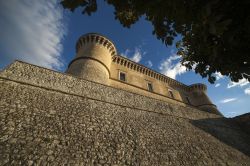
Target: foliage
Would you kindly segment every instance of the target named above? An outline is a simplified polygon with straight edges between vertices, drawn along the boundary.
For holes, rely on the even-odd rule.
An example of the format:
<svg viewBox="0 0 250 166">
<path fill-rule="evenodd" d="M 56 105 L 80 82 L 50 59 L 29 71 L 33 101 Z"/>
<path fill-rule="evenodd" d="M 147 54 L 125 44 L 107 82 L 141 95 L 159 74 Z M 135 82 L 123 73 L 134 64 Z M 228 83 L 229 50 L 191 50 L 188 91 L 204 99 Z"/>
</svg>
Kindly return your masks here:
<svg viewBox="0 0 250 166">
<path fill-rule="evenodd" d="M 183 57 L 181 63 L 189 69 L 193 69 L 203 77 L 208 77 L 209 82 L 213 83 L 216 79 L 214 74 L 218 72 L 229 77 L 231 80 L 236 82 L 240 79 L 245 78 L 250 82 L 250 9 L 250 0 L 244 0 L 237 1 L 233 0 L 212 0 L 208 1 L 200 0 L 156 0 L 152 1 L 138 0 L 106 0 L 107 3 L 114 6 L 115 10 L 115 18 L 118 19 L 123 26 L 128 28 L 133 24 L 137 22 L 141 16 L 145 16 L 145 19 L 151 22 L 153 26 L 153 34 L 164 43 L 167 45 L 172 45 L 175 37 L 179 34 L 182 36 L 182 40 L 177 42 L 178 54 Z M 87 14 L 90 15 L 97 10 L 97 4 L 96 0 L 62 0 L 63 7 L 72 11 L 79 7 L 83 7 L 83 14 Z"/>
</svg>

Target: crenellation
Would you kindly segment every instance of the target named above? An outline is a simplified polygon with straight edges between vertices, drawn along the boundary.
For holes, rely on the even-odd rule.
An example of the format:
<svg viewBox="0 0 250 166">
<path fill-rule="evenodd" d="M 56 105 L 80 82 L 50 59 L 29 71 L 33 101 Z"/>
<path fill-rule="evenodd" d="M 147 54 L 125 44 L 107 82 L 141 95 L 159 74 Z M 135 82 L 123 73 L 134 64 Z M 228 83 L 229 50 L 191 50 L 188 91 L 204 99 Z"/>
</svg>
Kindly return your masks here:
<svg viewBox="0 0 250 166">
<path fill-rule="evenodd" d="M 199 83 L 195 84 L 193 84 L 189 86 L 191 92 L 192 91 L 206 91 L 207 90 L 207 86 L 203 84 Z"/>
<path fill-rule="evenodd" d="M 96 35 L 96 42 L 101 43 L 99 44 L 103 45 L 104 39 L 103 37 L 97 37 Z"/>
<path fill-rule="evenodd" d="M 107 48 L 110 52 L 112 56 L 116 55 L 116 51 L 115 47 L 112 42 L 103 36 L 97 34 L 91 33 L 89 34 L 87 34 L 80 37 L 77 42 L 76 47 L 76 52 L 78 52 L 80 48 L 84 46 L 85 44 L 89 43 L 93 43 L 102 45 Z"/>
</svg>

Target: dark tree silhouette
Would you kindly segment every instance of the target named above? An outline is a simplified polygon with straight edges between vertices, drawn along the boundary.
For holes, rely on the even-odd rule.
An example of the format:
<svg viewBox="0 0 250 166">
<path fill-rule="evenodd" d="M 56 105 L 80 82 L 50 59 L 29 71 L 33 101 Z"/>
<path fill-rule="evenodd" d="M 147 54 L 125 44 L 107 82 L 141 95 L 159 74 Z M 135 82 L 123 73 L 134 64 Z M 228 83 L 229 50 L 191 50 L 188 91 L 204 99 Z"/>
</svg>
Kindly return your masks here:
<svg viewBox="0 0 250 166">
<path fill-rule="evenodd" d="M 114 14 L 116 19 L 125 27 L 129 27 L 138 21 L 141 16 L 145 16 L 145 19 L 151 22 L 153 26 L 153 34 L 167 46 L 173 44 L 173 40 L 178 34 L 182 36 L 181 41 L 178 41 L 176 45 L 179 54 L 182 58 L 181 63 L 189 69 L 193 69 L 203 77 L 208 77 L 208 81 L 212 83 L 216 80 L 215 73 L 217 72 L 229 77 L 232 81 L 237 82 L 244 77 L 250 81 L 250 0 L 211 0 L 207 1 L 201 0 L 159 0 L 155 1 L 135 0 L 106 0 L 107 3 L 114 6 L 115 10 Z M 79 7 L 83 8 L 83 14 L 91 15 L 91 13 L 96 12 L 98 5 L 96 0 L 62 0 L 61 3 L 63 7 L 72 11 Z"/>
</svg>

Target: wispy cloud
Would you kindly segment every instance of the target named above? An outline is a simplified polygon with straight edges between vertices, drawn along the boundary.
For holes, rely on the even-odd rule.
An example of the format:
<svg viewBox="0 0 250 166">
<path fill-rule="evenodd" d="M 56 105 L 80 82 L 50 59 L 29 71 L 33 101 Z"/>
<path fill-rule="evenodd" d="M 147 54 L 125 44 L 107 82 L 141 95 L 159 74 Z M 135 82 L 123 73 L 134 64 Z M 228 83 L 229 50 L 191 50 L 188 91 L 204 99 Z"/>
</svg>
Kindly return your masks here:
<svg viewBox="0 0 250 166">
<path fill-rule="evenodd" d="M 238 112 L 232 111 L 228 112 L 226 112 L 227 117 L 234 117 L 237 113 Z"/>
<path fill-rule="evenodd" d="M 139 47 L 134 47 L 136 48 L 132 51 L 128 49 L 125 50 L 125 52 L 121 53 L 121 55 L 127 58 L 128 58 L 133 61 L 137 63 L 141 61 L 143 55 L 147 54 L 146 53 L 145 51 L 141 51 L 143 50 Z"/>
<path fill-rule="evenodd" d="M 221 79 L 225 77 L 219 72 L 216 72 L 215 74 L 216 80 L 220 80 Z"/>
<path fill-rule="evenodd" d="M 180 75 L 186 72 L 187 71 L 185 66 L 182 66 L 180 62 L 179 63 L 180 56 L 176 55 L 177 54 L 173 54 L 168 58 L 166 59 L 160 64 L 159 69 L 161 73 L 170 77 L 174 79 L 175 79 L 177 75 Z M 178 62 L 177 63 L 173 63 L 176 62 L 176 61 L 178 60 Z"/>
<path fill-rule="evenodd" d="M 141 61 L 140 60 L 142 59 L 142 53 L 141 49 L 137 48 L 136 47 L 134 54 L 130 59 L 135 62 L 137 63 Z"/>
<path fill-rule="evenodd" d="M 245 89 L 244 92 L 245 94 L 250 95 L 250 87 L 249 87 Z"/>
<path fill-rule="evenodd" d="M 152 60 L 151 62 L 149 59 L 146 63 L 146 67 L 147 65 L 149 68 L 153 66 Z"/>
<path fill-rule="evenodd" d="M 238 99 L 236 98 L 228 98 L 221 100 L 220 103 L 226 103 L 230 102 L 235 101 Z"/>
<path fill-rule="evenodd" d="M 126 49 L 125 52 L 121 53 L 121 57 L 122 56 L 127 58 L 128 57 L 130 52 L 132 52 L 128 49 Z"/>
<path fill-rule="evenodd" d="M 58 5 L 58 1 L 44 0 L 33 1 L 29 0 L 9 0 L 7 1 L 0 1 L 1 8 L 0 12 L 1 20 L 0 18 L 1 35 L 0 42 L 3 48 L 0 48 L 4 51 L 2 59 L 7 62 L 13 61 L 15 59 L 23 60 L 31 63 L 50 68 L 58 69 L 63 66 L 61 57 L 62 49 L 62 41 L 66 33 L 65 22 L 64 24 L 63 17 L 62 8 Z"/>
<path fill-rule="evenodd" d="M 239 82 L 232 82 L 231 80 L 227 86 L 227 88 L 237 87 L 241 87 L 245 86 L 249 84 L 248 80 L 244 78 L 244 79 L 239 80 Z"/>
<path fill-rule="evenodd" d="M 214 87 L 218 87 L 222 84 L 218 83 L 214 85 L 216 86 Z"/>
</svg>

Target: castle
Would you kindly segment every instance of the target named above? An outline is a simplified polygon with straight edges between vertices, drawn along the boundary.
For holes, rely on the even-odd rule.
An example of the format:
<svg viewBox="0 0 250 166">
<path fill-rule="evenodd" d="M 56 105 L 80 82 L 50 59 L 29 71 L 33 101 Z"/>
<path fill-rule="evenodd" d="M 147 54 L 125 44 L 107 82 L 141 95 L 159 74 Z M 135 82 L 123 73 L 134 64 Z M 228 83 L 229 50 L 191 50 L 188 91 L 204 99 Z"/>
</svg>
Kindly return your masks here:
<svg viewBox="0 0 250 166">
<path fill-rule="evenodd" d="M 205 111 L 217 114 L 220 114 L 215 105 L 210 100 L 206 94 L 206 85 L 202 84 L 195 84 L 188 86 L 139 64 L 119 55 L 116 50 L 115 45 L 107 38 L 101 35 L 93 33 L 89 33 L 80 37 L 76 44 L 76 56 L 70 63 L 66 72 L 70 74 L 84 79 L 89 80 L 121 89 L 127 90 L 136 93 L 156 98 L 162 100 L 183 105 L 191 105 Z"/>
<path fill-rule="evenodd" d="M 91 33 L 83 36 L 78 40 L 76 48 L 76 57 L 70 63 L 66 73 L 59 72 L 19 61 L 15 61 L 0 72 L 0 165 L 80 165 L 93 166 L 102 165 L 106 166 L 141 165 L 145 166 L 188 165 L 250 165 L 250 134 L 246 132 L 236 122 L 222 116 L 206 95 L 206 85 L 196 84 L 189 86 L 183 84 L 118 55 L 114 45 L 110 40 L 101 35 Z"/>
</svg>

